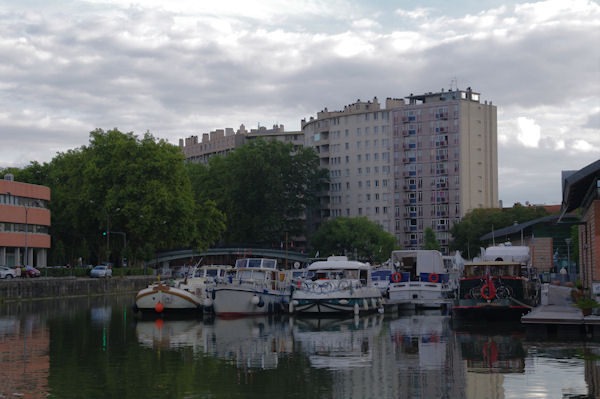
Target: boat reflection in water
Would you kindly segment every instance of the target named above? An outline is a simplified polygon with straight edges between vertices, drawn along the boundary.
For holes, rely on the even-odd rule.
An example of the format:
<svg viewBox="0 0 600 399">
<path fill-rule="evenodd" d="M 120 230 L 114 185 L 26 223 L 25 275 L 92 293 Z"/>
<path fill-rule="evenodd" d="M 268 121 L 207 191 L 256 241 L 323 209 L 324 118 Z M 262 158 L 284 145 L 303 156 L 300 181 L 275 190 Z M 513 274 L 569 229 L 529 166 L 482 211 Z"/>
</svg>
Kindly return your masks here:
<svg viewBox="0 0 600 399">
<path fill-rule="evenodd" d="M 136 334 L 141 345 L 157 349 L 167 349 L 192 348 L 194 353 L 200 355 L 208 355 L 222 359 L 239 368 L 248 369 L 270 369 L 277 368 L 280 356 L 292 352 L 293 344 L 289 324 L 266 316 L 259 316 L 233 319 L 224 319 L 216 318 L 210 321 L 184 320 L 168 320 L 158 319 L 154 321 L 138 321 L 136 328 Z"/>
<path fill-rule="evenodd" d="M 300 345 L 300 350 L 308 356 L 312 367 L 338 370 L 356 367 L 370 367 L 373 361 L 374 338 L 380 333 L 383 323 L 383 317 L 380 313 L 371 316 L 336 319 L 332 318 L 300 318 L 293 320 L 293 329 L 294 341 Z"/>
<path fill-rule="evenodd" d="M 390 334 L 399 386 L 397 388 L 399 397 L 465 397 L 464 386 L 464 366 L 457 351 L 457 347 L 450 329 L 450 317 L 444 314 L 439 310 L 429 310 L 407 315 L 390 322 Z M 450 385 L 447 381 L 454 381 Z"/>
</svg>

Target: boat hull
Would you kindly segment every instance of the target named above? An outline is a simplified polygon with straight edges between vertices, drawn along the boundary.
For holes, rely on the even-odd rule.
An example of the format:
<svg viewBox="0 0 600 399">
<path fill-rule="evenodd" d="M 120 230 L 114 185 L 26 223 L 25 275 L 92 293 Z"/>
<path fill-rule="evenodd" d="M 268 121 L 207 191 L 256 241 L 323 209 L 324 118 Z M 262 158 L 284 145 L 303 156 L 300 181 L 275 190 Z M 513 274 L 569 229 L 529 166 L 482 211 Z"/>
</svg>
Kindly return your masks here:
<svg viewBox="0 0 600 399">
<path fill-rule="evenodd" d="M 157 284 L 148 287 L 138 292 L 136 296 L 135 305 L 136 309 L 144 312 L 167 313 L 194 312 L 202 312 L 203 299 L 185 290 L 161 284 Z"/>
<path fill-rule="evenodd" d="M 235 317 L 239 316 L 278 313 L 286 311 L 290 300 L 290 296 L 289 292 L 277 290 L 270 290 L 266 289 L 260 290 L 248 287 L 232 285 L 230 286 L 221 286 L 213 290 L 211 303 L 213 311 L 217 316 L 226 317 Z"/>
<path fill-rule="evenodd" d="M 523 303 L 516 303 L 509 299 L 488 301 L 477 299 L 462 299 L 457 301 L 453 304 L 451 312 L 454 319 L 482 320 L 492 321 L 493 320 L 518 321 L 522 315 L 530 311 L 531 307 Z"/>
<path fill-rule="evenodd" d="M 392 305 L 397 305 L 404 308 L 439 308 L 444 307 L 450 304 L 450 297 L 452 292 L 447 284 L 419 282 L 404 282 L 402 283 L 390 284 L 388 291 L 388 297 L 387 304 Z"/>
<path fill-rule="evenodd" d="M 292 297 L 292 311 L 299 314 L 310 314 L 331 315 L 343 313 L 350 314 L 361 314 L 378 311 L 382 306 L 382 299 L 381 294 L 378 288 L 372 287 L 373 288 L 354 289 L 352 293 L 343 291 L 335 293 L 321 293 L 301 290 L 295 291 Z"/>
</svg>

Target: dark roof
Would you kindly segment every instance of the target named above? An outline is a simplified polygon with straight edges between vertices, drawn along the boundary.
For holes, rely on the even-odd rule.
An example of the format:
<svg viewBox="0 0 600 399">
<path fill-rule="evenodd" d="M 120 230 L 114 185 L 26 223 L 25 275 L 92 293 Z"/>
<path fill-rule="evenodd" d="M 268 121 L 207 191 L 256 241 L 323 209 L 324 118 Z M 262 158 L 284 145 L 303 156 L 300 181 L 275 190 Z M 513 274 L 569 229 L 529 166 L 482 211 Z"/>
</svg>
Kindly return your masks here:
<svg viewBox="0 0 600 399">
<path fill-rule="evenodd" d="M 563 193 L 562 206 L 563 212 L 568 212 L 577 208 L 580 207 L 586 193 L 596 177 L 600 177 L 600 159 L 590 164 L 567 177 L 563 182 Z"/>
<path fill-rule="evenodd" d="M 495 230 L 480 237 L 480 240 L 483 241 L 491 239 L 494 237 L 502 237 L 510 235 L 515 234 L 531 226 L 542 223 L 555 222 L 560 218 L 560 215 L 551 215 L 518 224 L 514 224 L 510 226 Z M 567 214 L 562 217 L 562 219 L 571 219 L 573 222 L 579 219 L 578 215 Z"/>
</svg>

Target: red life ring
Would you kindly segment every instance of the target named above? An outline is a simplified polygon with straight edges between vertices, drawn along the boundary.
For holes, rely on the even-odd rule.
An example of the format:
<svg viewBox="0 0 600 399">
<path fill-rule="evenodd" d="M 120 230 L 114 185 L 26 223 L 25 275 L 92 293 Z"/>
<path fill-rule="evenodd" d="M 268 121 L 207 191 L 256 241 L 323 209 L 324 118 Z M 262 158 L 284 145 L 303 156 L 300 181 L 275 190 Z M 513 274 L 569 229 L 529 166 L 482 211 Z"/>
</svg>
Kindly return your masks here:
<svg viewBox="0 0 600 399">
<path fill-rule="evenodd" d="M 430 273 L 428 278 L 430 282 L 435 283 L 439 282 L 439 275 L 435 273 Z"/>
<path fill-rule="evenodd" d="M 486 287 L 488 288 L 488 292 L 490 291 L 489 288 L 490 287 L 486 284 L 482 286 L 480 292 L 483 298 L 487 300 L 493 299 L 495 296 L 495 292 L 494 294 L 490 294 L 486 293 Z"/>
<path fill-rule="evenodd" d="M 396 283 L 400 282 L 402 279 L 402 275 L 399 273 L 393 273 L 391 277 L 393 282 Z"/>
</svg>

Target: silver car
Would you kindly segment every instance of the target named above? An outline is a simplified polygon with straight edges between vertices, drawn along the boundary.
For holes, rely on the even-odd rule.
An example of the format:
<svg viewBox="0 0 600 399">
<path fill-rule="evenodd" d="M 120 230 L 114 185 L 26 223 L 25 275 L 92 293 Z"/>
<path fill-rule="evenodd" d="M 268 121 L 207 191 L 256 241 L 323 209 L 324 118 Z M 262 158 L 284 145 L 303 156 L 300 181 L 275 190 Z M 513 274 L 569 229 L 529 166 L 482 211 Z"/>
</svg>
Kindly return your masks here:
<svg viewBox="0 0 600 399">
<path fill-rule="evenodd" d="M 108 266 L 102 265 L 98 265 L 100 266 L 95 266 L 90 272 L 90 276 L 93 277 L 99 278 L 106 277 L 112 277 L 112 269 Z"/>
<path fill-rule="evenodd" d="M 17 273 L 15 269 L 3 266 L 0 266 L 0 278 L 3 279 L 11 279 L 17 277 Z"/>
</svg>

